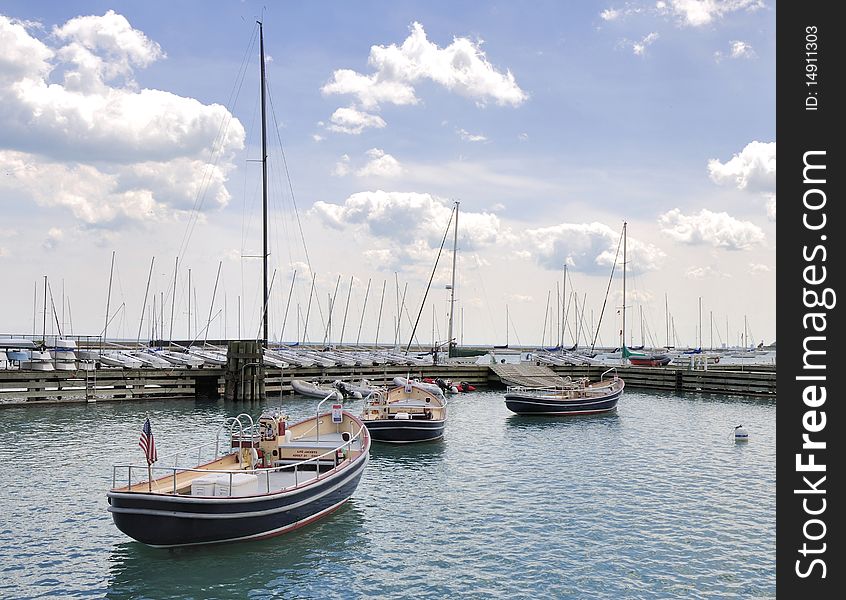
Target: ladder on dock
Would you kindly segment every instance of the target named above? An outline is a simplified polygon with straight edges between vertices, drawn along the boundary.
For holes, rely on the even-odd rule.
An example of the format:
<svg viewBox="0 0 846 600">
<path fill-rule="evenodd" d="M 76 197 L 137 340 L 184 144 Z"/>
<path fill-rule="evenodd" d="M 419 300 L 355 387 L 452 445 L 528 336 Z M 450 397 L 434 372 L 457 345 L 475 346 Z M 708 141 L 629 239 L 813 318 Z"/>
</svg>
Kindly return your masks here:
<svg viewBox="0 0 846 600">
<path fill-rule="evenodd" d="M 505 385 L 510 386 L 537 387 L 559 387 L 565 384 L 565 379 L 558 375 L 550 368 L 546 366 L 530 364 L 495 364 L 490 367 Z"/>
</svg>

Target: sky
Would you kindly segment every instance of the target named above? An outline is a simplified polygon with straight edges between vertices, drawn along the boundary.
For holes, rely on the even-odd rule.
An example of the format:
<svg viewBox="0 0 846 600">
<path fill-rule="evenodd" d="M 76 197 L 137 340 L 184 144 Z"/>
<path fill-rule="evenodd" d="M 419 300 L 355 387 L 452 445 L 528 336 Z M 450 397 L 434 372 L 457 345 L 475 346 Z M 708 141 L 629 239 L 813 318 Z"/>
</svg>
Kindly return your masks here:
<svg viewBox="0 0 846 600">
<path fill-rule="evenodd" d="M 626 225 L 626 340 L 631 344 L 717 347 L 775 341 L 775 2 L 759 0 L 480 2 L 30 2 L 6 1 L 0 6 L 0 281 L 0 334 L 106 335 L 125 339 L 258 337 L 261 318 L 261 140 L 257 19 L 263 21 L 266 62 L 270 338 L 291 341 L 407 344 L 416 321 L 415 341 L 423 345 L 447 340 L 455 202 L 459 203 L 454 337 L 465 344 L 618 344 L 623 315 L 621 229 Z"/>
</svg>

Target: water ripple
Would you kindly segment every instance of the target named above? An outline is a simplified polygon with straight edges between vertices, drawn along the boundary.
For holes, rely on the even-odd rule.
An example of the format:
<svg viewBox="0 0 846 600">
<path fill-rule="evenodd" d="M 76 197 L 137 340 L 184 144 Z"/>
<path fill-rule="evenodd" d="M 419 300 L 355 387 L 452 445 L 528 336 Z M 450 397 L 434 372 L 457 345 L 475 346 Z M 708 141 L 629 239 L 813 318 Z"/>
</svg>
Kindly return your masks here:
<svg viewBox="0 0 846 600">
<path fill-rule="evenodd" d="M 0 545 L 0 597 L 214 598 L 449 598 L 742 598 L 775 595 L 775 404 L 771 401 L 626 391 L 616 414 L 581 418 L 530 418 L 509 414 L 499 393 L 479 392 L 454 398 L 444 441 L 407 447 L 374 445 L 371 463 L 353 499 L 331 517 L 280 538 L 243 544 L 169 550 L 154 550 L 127 539 L 115 529 L 106 510 L 105 492 L 111 484 L 111 463 L 139 458 L 137 439 L 144 417 L 150 415 L 161 454 L 171 447 L 207 440 L 224 415 L 247 411 L 258 414 L 262 407 L 180 401 L 7 408 L 0 423 L 0 439 L 14 441 L 0 446 L 3 516 Z M 309 415 L 315 404 L 308 399 L 284 398 L 284 406 L 292 417 Z M 730 432 L 740 422 L 753 434 L 749 444 L 735 446 Z"/>
</svg>

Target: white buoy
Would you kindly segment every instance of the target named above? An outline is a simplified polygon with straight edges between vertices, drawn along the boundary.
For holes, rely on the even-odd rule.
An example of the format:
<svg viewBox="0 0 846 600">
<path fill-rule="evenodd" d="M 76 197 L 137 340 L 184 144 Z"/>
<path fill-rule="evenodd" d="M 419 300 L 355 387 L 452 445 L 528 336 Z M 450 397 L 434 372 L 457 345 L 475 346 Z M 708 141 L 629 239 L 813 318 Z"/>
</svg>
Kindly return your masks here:
<svg viewBox="0 0 846 600">
<path fill-rule="evenodd" d="M 734 434 L 735 442 L 746 442 L 749 440 L 749 436 L 748 431 L 741 425 L 735 426 Z"/>
</svg>

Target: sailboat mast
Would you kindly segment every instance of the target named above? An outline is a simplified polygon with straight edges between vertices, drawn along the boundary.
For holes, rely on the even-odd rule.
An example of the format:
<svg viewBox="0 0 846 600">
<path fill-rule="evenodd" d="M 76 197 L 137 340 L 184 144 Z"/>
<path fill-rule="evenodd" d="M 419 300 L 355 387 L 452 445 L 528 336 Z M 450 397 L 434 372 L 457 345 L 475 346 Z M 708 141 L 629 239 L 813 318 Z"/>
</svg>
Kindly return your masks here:
<svg viewBox="0 0 846 600">
<path fill-rule="evenodd" d="M 110 299 L 111 293 L 113 275 L 113 271 L 115 255 L 115 251 L 113 251 L 111 259 L 110 273 L 108 289 L 107 294 L 107 302 L 106 309 L 105 322 L 101 344 L 101 350 L 102 348 L 102 341 L 105 341 L 107 333 L 107 329 L 109 322 Z"/>
<path fill-rule="evenodd" d="M 263 304 L 266 308 L 268 304 L 268 250 L 267 197 L 267 156 L 266 133 L 265 64 L 263 33 L 263 24 L 259 20 L 261 71 L 261 121 L 262 143 L 262 195 L 263 217 Z M 263 346 L 267 347 L 268 337 L 268 312 L 265 308 L 263 316 Z"/>
<path fill-rule="evenodd" d="M 459 206 L 459 201 L 455 201 L 454 245 L 453 249 L 452 272 L 450 290 L 450 313 L 448 327 L 448 356 L 454 356 L 453 348 L 455 344 L 453 340 L 454 308 L 457 249 L 458 218 Z"/>
<path fill-rule="evenodd" d="M 46 304 L 47 296 L 47 277 L 45 274 L 44 279 L 44 293 L 43 316 L 42 339 L 42 343 L 46 344 L 46 318 L 47 308 Z"/>
<path fill-rule="evenodd" d="M 624 221 L 623 228 L 623 292 L 622 315 L 622 331 L 621 329 L 622 344 L 621 348 L 625 349 L 626 312 L 626 262 L 627 244 L 626 233 L 627 223 Z"/>
</svg>

